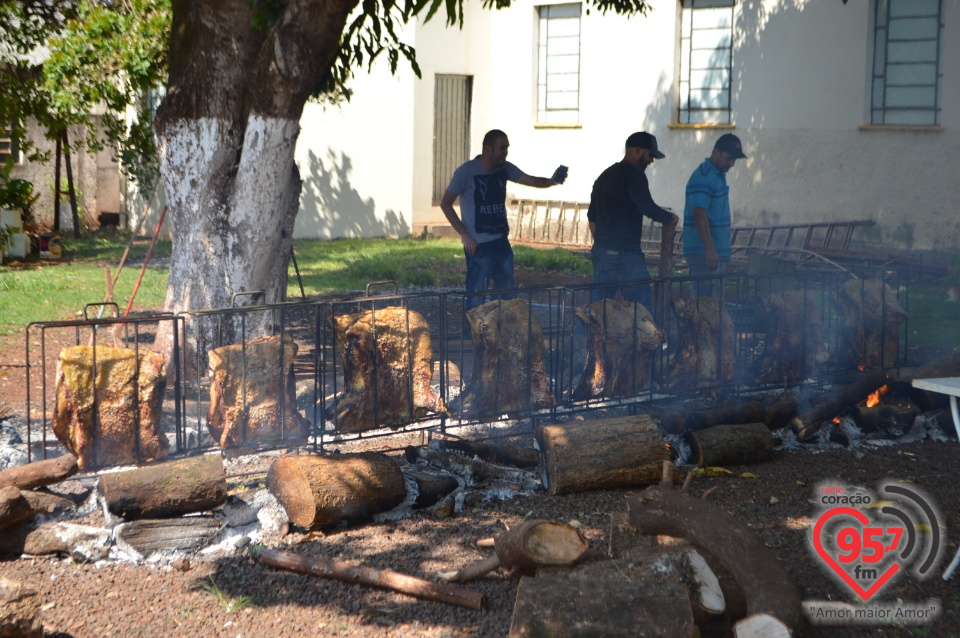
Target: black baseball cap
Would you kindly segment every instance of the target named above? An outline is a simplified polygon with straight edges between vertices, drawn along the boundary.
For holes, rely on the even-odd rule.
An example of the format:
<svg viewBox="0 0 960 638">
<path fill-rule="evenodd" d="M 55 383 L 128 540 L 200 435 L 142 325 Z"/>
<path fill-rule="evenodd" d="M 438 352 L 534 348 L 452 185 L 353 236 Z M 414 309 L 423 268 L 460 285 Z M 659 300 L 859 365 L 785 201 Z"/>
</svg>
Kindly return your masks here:
<svg viewBox="0 0 960 638">
<path fill-rule="evenodd" d="M 632 147 L 649 149 L 653 158 L 661 159 L 666 156 L 658 150 L 657 140 L 655 136 L 646 132 L 635 132 L 627 138 L 625 146 L 629 148 Z"/>
<path fill-rule="evenodd" d="M 746 158 L 747 156 L 743 153 L 741 141 L 736 135 L 729 133 L 720 136 L 715 144 L 714 148 L 727 153 L 731 158 L 736 159 Z"/>
</svg>

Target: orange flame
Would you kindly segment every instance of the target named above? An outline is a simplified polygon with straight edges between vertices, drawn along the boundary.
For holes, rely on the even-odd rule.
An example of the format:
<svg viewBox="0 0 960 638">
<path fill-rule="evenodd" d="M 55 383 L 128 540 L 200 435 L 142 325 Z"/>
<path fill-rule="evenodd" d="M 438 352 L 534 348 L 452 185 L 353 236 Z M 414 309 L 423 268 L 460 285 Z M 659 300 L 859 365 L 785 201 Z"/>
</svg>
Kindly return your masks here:
<svg viewBox="0 0 960 638">
<path fill-rule="evenodd" d="M 888 385 L 883 385 L 874 392 L 870 394 L 867 398 L 866 403 L 866 407 L 870 408 L 875 406 L 879 404 L 881 397 L 887 393 L 888 389 Z"/>
<path fill-rule="evenodd" d="M 841 423 L 841 419 L 838 417 L 834 417 L 832 420 L 832 422 L 836 424 L 840 424 Z"/>
</svg>

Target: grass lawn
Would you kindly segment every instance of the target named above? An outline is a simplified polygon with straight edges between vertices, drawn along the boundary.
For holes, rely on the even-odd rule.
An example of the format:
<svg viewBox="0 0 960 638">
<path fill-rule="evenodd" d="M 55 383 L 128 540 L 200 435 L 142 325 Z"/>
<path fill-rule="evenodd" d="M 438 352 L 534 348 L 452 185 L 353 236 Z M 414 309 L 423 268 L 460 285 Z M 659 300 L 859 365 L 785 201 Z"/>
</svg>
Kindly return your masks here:
<svg viewBox="0 0 960 638">
<path fill-rule="evenodd" d="M 371 240 L 295 241 L 297 260 L 306 296 L 313 297 L 363 289 L 373 281 L 394 280 L 401 289 L 462 286 L 465 268 L 462 247 L 457 239 L 375 239 Z M 92 235 L 79 239 L 63 238 L 64 258 L 59 261 L 30 260 L 0 267 L 0 335 L 15 335 L 30 322 L 69 319 L 81 316 L 84 305 L 99 303 L 105 298 L 106 288 L 105 264 L 115 269 L 127 245 L 127 238 L 119 235 Z M 150 263 L 162 265 L 146 269 L 132 311 L 160 308 L 163 304 L 168 274 L 167 264 L 171 248 L 170 242 L 157 242 Z M 563 250 L 540 250 L 519 246 L 515 250 L 515 264 L 520 267 L 588 275 L 592 272 L 589 261 Z M 116 283 L 114 297 L 122 313 L 132 293 L 150 242 L 138 241 L 132 247 L 124 269 Z M 297 299 L 301 292 L 291 263 L 288 282 L 288 298 Z"/>
<path fill-rule="evenodd" d="M 462 248 L 458 240 L 432 238 L 317 241 L 295 241 L 296 256 L 306 296 L 313 297 L 363 290 L 369 282 L 395 280 L 400 289 L 462 287 L 465 268 Z M 127 237 L 116 234 L 94 234 L 80 239 L 64 238 L 64 259 L 60 261 L 30 260 L 22 264 L 0 266 L 0 336 L 18 334 L 28 323 L 81 317 L 84 305 L 102 302 L 106 288 L 105 264 L 115 268 L 127 245 Z M 914 282 L 909 291 L 909 345 L 914 346 L 937 346 L 950 348 L 960 346 L 960 304 L 945 302 L 947 287 L 956 284 L 958 267 L 947 280 L 927 280 Z M 514 246 L 516 267 L 590 276 L 592 268 L 588 260 L 562 249 L 545 250 Z M 133 307 L 134 311 L 160 308 L 164 301 L 171 242 L 158 242 L 150 262 L 159 265 L 146 270 Z M 116 284 L 114 296 L 122 313 L 132 292 L 149 245 L 147 241 L 138 241 L 132 246 L 127 263 Z M 295 299 L 301 295 L 292 263 L 288 281 L 288 298 Z"/>
</svg>

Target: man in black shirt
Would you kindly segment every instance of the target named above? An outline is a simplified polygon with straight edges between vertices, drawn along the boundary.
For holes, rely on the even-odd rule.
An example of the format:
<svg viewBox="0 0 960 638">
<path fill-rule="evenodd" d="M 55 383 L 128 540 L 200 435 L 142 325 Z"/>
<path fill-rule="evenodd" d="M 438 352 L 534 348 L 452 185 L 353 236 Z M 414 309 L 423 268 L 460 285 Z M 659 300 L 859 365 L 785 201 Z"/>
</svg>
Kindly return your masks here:
<svg viewBox="0 0 960 638">
<path fill-rule="evenodd" d="M 627 138 L 623 160 L 604 170 L 594 183 L 588 213 L 589 225 L 594 242 L 591 253 L 594 268 L 593 283 L 602 286 L 594 289 L 591 300 L 614 297 L 621 288 L 624 300 L 638 302 L 651 310 L 650 275 L 645 263 L 641 245 L 644 215 L 662 224 L 661 256 L 659 267 L 659 277 L 670 276 L 673 242 L 678 216 L 663 209 L 653 202 L 644 170 L 655 160 L 666 156 L 658 150 L 656 138 L 647 132 L 636 132 Z M 643 283 L 620 287 L 620 283 L 639 280 Z"/>
</svg>

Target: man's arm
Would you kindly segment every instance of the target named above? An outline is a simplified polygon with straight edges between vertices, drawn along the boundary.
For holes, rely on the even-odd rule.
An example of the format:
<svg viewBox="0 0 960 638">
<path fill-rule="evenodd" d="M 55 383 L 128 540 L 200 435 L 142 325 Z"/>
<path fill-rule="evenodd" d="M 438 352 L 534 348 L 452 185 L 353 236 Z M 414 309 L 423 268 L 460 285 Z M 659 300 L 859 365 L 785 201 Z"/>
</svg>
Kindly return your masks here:
<svg viewBox="0 0 960 638">
<path fill-rule="evenodd" d="M 539 188 L 547 188 L 558 184 L 553 179 L 549 178 L 532 176 L 524 174 L 517 182 L 523 185 Z"/>
<path fill-rule="evenodd" d="M 466 253 L 471 256 L 475 254 L 477 247 L 476 242 L 470 234 L 453 207 L 453 202 L 457 199 L 457 194 L 447 190 L 442 197 L 440 204 L 441 209 L 449 223 L 459 235 L 464 246 Z"/>
<path fill-rule="evenodd" d="M 694 223 L 698 234 L 706 249 L 706 256 L 707 266 L 710 271 L 716 271 L 719 267 L 719 258 L 714 245 L 710 231 L 709 221 L 707 215 L 707 209 L 694 206 L 693 211 Z"/>
</svg>

